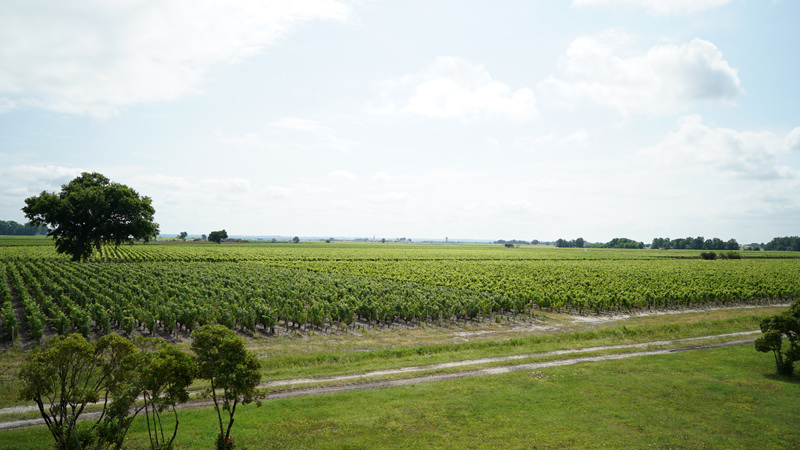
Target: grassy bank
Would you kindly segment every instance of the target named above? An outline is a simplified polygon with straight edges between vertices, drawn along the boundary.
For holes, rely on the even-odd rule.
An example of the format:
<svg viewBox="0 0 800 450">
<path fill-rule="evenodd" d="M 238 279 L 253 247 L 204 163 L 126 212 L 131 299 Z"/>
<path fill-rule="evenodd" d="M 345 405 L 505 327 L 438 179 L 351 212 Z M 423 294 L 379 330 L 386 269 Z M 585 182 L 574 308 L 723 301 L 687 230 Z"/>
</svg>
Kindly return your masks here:
<svg viewBox="0 0 800 450">
<path fill-rule="evenodd" d="M 748 345 L 742 346 L 618 360 L 394 388 L 311 397 L 266 401 L 260 409 L 250 405 L 238 411 L 234 431 L 239 449 L 291 449 L 512 448 L 695 448 L 718 449 L 749 448 L 792 448 L 800 437 L 800 382 L 774 376 L 774 362 Z M 212 448 L 214 437 L 214 415 L 211 409 L 182 411 L 178 449 Z M 51 438 L 45 428 L 0 432 L 0 448 L 34 449 L 48 448 Z M 130 436 L 128 448 L 146 448 L 146 432 L 139 422 Z"/>
<path fill-rule="evenodd" d="M 412 329 L 377 331 L 365 331 L 358 335 L 348 333 L 327 335 L 319 334 L 248 339 L 249 349 L 258 355 L 263 364 L 262 381 L 325 377 L 469 360 L 541 353 L 556 350 L 573 350 L 594 347 L 697 337 L 753 330 L 757 329 L 761 318 L 785 309 L 781 307 L 763 307 L 629 318 L 604 322 L 584 323 L 564 323 L 560 317 L 552 316 L 544 320 L 545 329 L 521 330 L 515 325 L 484 324 L 480 326 Z M 25 354 L 12 348 L 0 354 L 0 407 L 24 404 L 16 398 L 19 387 L 15 379 L 18 368 Z M 188 350 L 188 342 L 175 344 Z M 31 414 L 21 414 L 13 418 L 27 417 Z M 194 389 L 204 387 L 198 382 Z M 473 367 L 452 370 L 469 370 Z M 1 421 L 12 417 L 0 417 Z"/>
</svg>

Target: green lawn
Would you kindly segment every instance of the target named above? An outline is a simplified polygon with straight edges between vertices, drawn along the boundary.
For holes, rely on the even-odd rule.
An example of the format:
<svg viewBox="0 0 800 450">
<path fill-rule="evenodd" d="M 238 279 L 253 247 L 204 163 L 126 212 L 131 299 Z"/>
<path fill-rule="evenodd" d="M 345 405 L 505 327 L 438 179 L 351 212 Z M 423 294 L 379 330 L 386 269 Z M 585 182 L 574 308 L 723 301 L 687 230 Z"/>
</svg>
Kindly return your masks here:
<svg viewBox="0 0 800 450">
<path fill-rule="evenodd" d="M 781 449 L 796 448 L 800 435 L 800 379 L 776 378 L 773 359 L 749 345 L 569 366 L 386 389 L 301 398 L 266 401 L 261 408 L 250 405 L 238 411 L 233 433 L 239 449 L 481 449 L 618 448 L 649 449 Z M 211 409 L 182 411 L 177 449 L 213 448 L 215 416 Z M 33 449 L 49 448 L 51 438 L 45 428 L 0 432 L 0 448 Z M 130 434 L 129 448 L 146 448 L 147 432 L 140 427 Z"/>
</svg>

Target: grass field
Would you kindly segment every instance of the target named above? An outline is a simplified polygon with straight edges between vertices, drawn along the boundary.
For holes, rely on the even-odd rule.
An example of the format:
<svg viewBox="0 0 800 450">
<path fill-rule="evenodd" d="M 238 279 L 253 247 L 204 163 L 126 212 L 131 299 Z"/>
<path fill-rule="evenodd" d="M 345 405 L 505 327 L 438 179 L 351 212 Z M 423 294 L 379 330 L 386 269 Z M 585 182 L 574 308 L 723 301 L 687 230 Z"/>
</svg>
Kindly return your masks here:
<svg viewBox="0 0 800 450">
<path fill-rule="evenodd" d="M 800 384 L 797 379 L 776 378 L 772 361 L 748 345 L 561 367 L 377 390 L 267 401 L 259 409 L 252 404 L 239 410 L 234 433 L 238 449 L 565 449 L 624 449 L 782 449 L 795 448 L 800 436 Z M 215 417 L 210 409 L 182 411 L 177 449 L 200 449 L 213 447 Z M 51 439 L 45 428 L 0 432 L 0 449 L 47 449 Z M 139 423 L 129 437 L 128 448 L 145 448 L 147 436 Z"/>
</svg>

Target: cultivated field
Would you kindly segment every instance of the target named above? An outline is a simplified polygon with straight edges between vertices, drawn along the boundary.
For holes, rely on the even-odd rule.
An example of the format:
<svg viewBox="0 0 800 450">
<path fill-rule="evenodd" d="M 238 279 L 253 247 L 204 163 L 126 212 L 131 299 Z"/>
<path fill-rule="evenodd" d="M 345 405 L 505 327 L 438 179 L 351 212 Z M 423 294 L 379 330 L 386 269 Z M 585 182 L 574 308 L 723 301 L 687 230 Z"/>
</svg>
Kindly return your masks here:
<svg viewBox="0 0 800 450">
<path fill-rule="evenodd" d="M 0 288 L 2 340 L 36 341 L 48 333 L 106 334 L 112 331 L 146 334 L 187 333 L 201 324 L 218 323 L 243 332 L 273 334 L 280 331 L 340 331 L 358 327 L 439 325 L 521 315 L 530 317 L 544 311 L 593 314 L 751 304 L 787 303 L 800 296 L 800 257 L 786 252 L 742 252 L 744 259 L 701 260 L 698 251 L 563 249 L 530 246 L 508 249 L 498 245 L 436 245 L 352 243 L 234 244 L 159 243 L 105 248 L 84 265 L 72 262 L 38 240 L 0 240 Z"/>
<path fill-rule="evenodd" d="M 4 352 L 0 353 L 0 426 L 39 417 L 18 399 L 15 371 L 28 349 L 54 333 L 81 332 L 92 338 L 107 333 L 167 337 L 176 347 L 188 350 L 189 330 L 211 321 L 228 325 L 247 337 L 248 348 L 262 360 L 262 381 L 271 394 L 260 409 L 251 404 L 238 411 L 234 434 L 238 448 L 364 449 L 383 448 L 791 448 L 800 438 L 797 403 L 800 387 L 796 380 L 777 377 L 772 356 L 756 352 L 751 343 L 761 319 L 782 310 L 800 294 L 800 254 L 743 251 L 741 259 L 701 260 L 698 251 L 590 250 L 472 245 L 346 243 L 244 244 L 153 243 L 105 249 L 88 263 L 75 263 L 55 254 L 48 241 L 0 239 L 0 293 L 3 303 Z M 201 407 L 182 410 L 176 449 L 213 448 L 215 412 Z M 0 430 L 0 449 L 47 449 L 53 441 L 45 427 Z M 137 418 L 126 448 L 147 448 L 147 430 Z"/>
</svg>

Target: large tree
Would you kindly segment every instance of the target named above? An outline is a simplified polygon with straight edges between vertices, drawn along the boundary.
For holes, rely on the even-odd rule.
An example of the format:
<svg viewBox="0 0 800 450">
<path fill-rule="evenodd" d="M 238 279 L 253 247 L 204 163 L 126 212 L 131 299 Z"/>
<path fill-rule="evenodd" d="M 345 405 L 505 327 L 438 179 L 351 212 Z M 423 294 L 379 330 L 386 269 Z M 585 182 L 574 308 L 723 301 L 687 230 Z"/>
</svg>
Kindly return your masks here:
<svg viewBox="0 0 800 450">
<path fill-rule="evenodd" d="M 208 241 L 213 242 L 220 244 L 223 240 L 228 238 L 228 235 L 225 229 L 217 231 L 211 231 L 208 237 Z"/>
<path fill-rule="evenodd" d="M 84 173 L 63 186 L 60 193 L 45 192 L 25 200 L 26 206 L 21 209 L 34 225 L 48 225 L 50 229 L 48 235 L 54 237 L 57 252 L 71 255 L 73 261 L 86 260 L 96 248 L 98 251 L 101 245 L 112 243 L 116 245 L 140 239 L 147 242 L 158 233 L 158 224 L 152 220 L 155 212 L 149 197 L 140 197 L 136 191 L 125 185 L 114 183 L 100 173 Z"/>
</svg>

